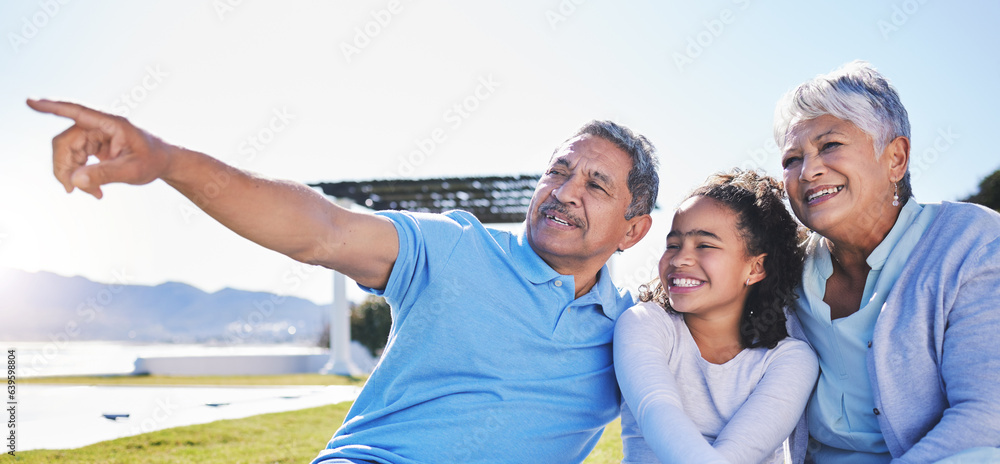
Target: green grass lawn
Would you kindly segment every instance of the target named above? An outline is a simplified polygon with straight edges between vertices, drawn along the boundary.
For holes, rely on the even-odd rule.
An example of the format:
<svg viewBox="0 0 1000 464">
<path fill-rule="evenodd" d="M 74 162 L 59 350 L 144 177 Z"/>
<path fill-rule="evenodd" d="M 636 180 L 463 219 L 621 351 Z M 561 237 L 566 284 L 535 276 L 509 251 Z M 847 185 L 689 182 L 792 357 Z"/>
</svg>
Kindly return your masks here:
<svg viewBox="0 0 1000 464">
<path fill-rule="evenodd" d="M 620 463 L 623 457 L 621 437 L 621 430 L 620 419 L 617 419 L 607 426 L 600 440 L 595 448 L 584 462 L 586 464 L 616 464 Z"/>
<path fill-rule="evenodd" d="M 349 408 L 350 402 L 327 406 L 175 428 L 107 441 L 72 450 L 39 450 L 19 452 L 15 458 L 5 455 L 3 462 L 36 463 L 67 462 L 84 464 L 147 463 L 153 464 L 182 463 L 228 464 L 245 463 L 306 463 L 315 457 L 342 422 Z M 309 374 L 273 376 L 207 377 L 120 376 L 106 377 L 81 377 L 26 379 L 18 383 L 102 385 L 361 385 L 365 379 Z M 589 464 L 608 464 L 621 462 L 620 424 L 617 420 L 608 426 L 598 445 L 585 462 Z"/>
</svg>

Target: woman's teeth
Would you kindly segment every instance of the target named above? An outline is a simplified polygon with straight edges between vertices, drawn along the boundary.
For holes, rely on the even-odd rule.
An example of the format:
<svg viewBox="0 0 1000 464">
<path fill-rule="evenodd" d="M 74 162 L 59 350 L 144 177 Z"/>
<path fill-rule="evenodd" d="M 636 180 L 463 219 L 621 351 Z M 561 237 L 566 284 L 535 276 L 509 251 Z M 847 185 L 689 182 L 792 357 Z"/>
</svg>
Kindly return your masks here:
<svg viewBox="0 0 1000 464">
<path fill-rule="evenodd" d="M 827 195 L 839 192 L 843 189 L 843 186 L 834 187 L 828 188 L 815 192 L 807 197 L 807 201 L 812 201 L 812 200 L 821 196 Z"/>
<path fill-rule="evenodd" d="M 702 282 L 698 280 L 687 278 L 676 278 L 671 280 L 674 287 L 692 287 L 700 285 Z"/>
</svg>

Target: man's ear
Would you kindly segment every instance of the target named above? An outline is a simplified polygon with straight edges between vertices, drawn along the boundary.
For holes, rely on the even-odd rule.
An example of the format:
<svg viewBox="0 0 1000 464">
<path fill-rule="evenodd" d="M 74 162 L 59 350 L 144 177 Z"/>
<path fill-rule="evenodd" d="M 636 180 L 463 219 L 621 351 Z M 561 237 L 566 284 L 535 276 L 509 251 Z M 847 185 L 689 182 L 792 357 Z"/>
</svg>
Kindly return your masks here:
<svg viewBox="0 0 1000 464">
<path fill-rule="evenodd" d="M 651 215 L 645 214 L 636 216 L 628 220 L 628 228 L 623 238 L 619 243 L 618 247 L 618 251 L 623 251 L 635 245 L 649 232 L 652 222 Z"/>
<path fill-rule="evenodd" d="M 764 265 L 767 254 L 764 253 L 752 258 L 749 280 L 750 285 L 760 282 L 766 278 L 766 271 Z"/>
</svg>

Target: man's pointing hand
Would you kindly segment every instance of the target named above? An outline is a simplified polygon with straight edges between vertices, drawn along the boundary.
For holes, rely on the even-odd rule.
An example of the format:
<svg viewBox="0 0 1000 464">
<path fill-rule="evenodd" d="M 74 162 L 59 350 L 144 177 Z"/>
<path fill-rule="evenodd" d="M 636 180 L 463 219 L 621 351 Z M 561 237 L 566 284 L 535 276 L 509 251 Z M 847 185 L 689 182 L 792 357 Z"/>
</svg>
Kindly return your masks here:
<svg viewBox="0 0 1000 464">
<path fill-rule="evenodd" d="M 53 170 L 55 176 L 68 192 L 78 188 L 98 198 L 102 197 L 101 186 L 115 181 L 136 185 L 146 184 L 165 175 L 169 166 L 169 145 L 133 125 L 124 118 L 100 112 L 74 103 L 28 99 L 27 105 L 38 112 L 53 114 L 71 119 L 76 123 L 53 139 Z M 93 164 L 86 164 L 90 156 L 95 156 L 99 161 Z"/>
</svg>

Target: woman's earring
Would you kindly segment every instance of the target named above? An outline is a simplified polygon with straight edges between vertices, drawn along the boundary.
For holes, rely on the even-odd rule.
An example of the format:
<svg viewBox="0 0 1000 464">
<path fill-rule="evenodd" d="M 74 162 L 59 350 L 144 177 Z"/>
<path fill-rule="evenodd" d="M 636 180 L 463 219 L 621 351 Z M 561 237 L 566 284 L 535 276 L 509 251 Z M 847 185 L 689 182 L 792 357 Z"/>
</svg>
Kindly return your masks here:
<svg viewBox="0 0 1000 464">
<path fill-rule="evenodd" d="M 892 206 L 896 207 L 899 206 L 898 186 L 898 182 L 893 182 L 894 186 L 894 192 Z"/>
<path fill-rule="evenodd" d="M 748 276 L 748 280 L 747 278 L 745 285 L 747 287 L 749 287 L 750 283 L 750 279 Z"/>
</svg>

